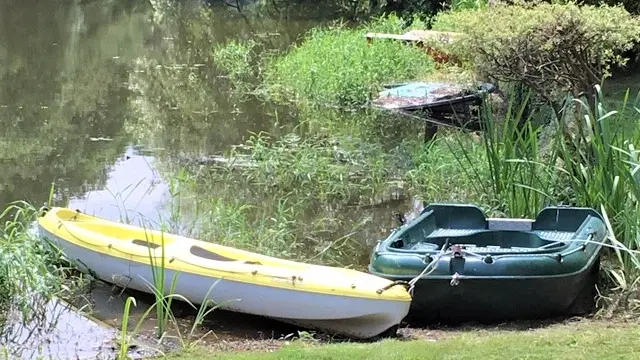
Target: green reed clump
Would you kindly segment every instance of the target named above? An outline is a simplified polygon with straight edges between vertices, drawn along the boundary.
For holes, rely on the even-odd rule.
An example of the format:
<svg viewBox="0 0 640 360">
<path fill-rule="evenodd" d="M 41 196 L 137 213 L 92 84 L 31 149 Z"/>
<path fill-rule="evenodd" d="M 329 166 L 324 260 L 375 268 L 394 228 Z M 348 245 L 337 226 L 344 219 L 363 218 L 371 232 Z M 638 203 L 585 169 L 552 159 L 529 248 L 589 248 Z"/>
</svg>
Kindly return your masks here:
<svg viewBox="0 0 640 360">
<path fill-rule="evenodd" d="M 138 320 L 133 329 L 129 331 L 130 325 L 129 321 L 131 308 L 131 305 L 138 306 L 135 298 L 130 296 L 126 299 L 123 312 L 120 334 L 119 345 L 119 349 L 116 359 L 121 360 L 130 359 L 129 354 L 129 349 L 132 342 L 137 335 L 139 335 L 140 328 L 153 310 L 159 308 L 165 309 L 166 325 L 172 325 L 173 331 L 171 336 L 164 329 L 158 343 L 167 337 L 176 338 L 179 342 L 181 350 L 190 350 L 201 341 L 204 336 L 198 338 L 194 338 L 197 329 L 209 314 L 225 303 L 236 300 L 230 300 L 220 304 L 215 304 L 211 298 L 211 293 L 220 280 L 216 280 L 211 286 L 198 306 L 183 296 L 172 292 L 167 295 L 160 295 L 162 291 L 149 282 L 150 290 L 156 294 L 156 301 L 146 309 Z M 181 329 L 170 305 L 174 299 L 184 302 L 193 308 L 197 313 L 193 321 L 188 333 L 184 333 Z"/>
<path fill-rule="evenodd" d="M 302 138 L 292 132 L 273 142 L 264 132 L 253 136 L 245 143 L 251 161 L 257 166 L 244 169 L 244 175 L 249 182 L 269 192 L 276 191 L 281 194 L 294 193 L 299 198 L 321 203 L 329 203 L 333 202 L 350 203 L 369 202 L 384 190 L 393 175 L 387 165 L 390 160 L 390 155 L 386 154 L 377 144 L 360 142 L 347 137 L 313 136 Z"/>
<path fill-rule="evenodd" d="M 3 222 L 0 232 L 0 312 L 5 313 L 11 310 L 17 311 L 21 315 L 24 322 L 30 322 L 45 318 L 45 304 L 54 297 L 63 293 L 65 277 L 64 269 L 55 265 L 60 264 L 61 256 L 37 236 L 31 227 L 38 216 L 38 210 L 26 203 L 19 201 L 11 204 L 0 214 L 0 218 Z"/>
<path fill-rule="evenodd" d="M 424 51 L 417 47 L 396 41 L 376 40 L 369 44 L 364 37 L 365 33 L 380 29 L 405 31 L 402 20 L 393 17 L 380 19 L 367 26 L 350 28 L 342 24 L 326 27 L 313 28 L 300 45 L 295 46 L 286 54 L 265 63 L 265 84 L 273 98 L 307 102 L 316 105 L 322 105 L 351 107 L 364 104 L 373 94 L 381 89 L 381 85 L 388 82 L 399 82 L 415 80 L 434 70 L 434 62 Z"/>
<path fill-rule="evenodd" d="M 483 187 L 491 189 L 487 202 L 493 209 L 507 216 L 518 217 L 533 217 L 547 203 L 554 200 L 550 192 L 554 190 L 552 169 L 555 164 L 554 156 L 544 156 L 538 138 L 540 129 L 533 126 L 530 115 L 526 117 L 525 110 L 529 101 L 528 96 L 517 102 L 512 98 L 503 119 L 496 118 L 490 103 L 485 101 L 480 113 L 482 127 L 482 144 L 484 148 L 484 162 L 478 163 L 477 157 L 470 156 L 463 144 L 459 144 L 464 156 L 456 157 L 466 176 L 475 179 L 474 184 L 478 193 Z M 489 180 L 481 173 L 488 169 Z"/>
<path fill-rule="evenodd" d="M 260 67 L 256 65 L 257 56 L 253 49 L 258 45 L 255 41 L 251 40 L 243 41 L 232 40 L 223 44 L 218 44 L 211 50 L 212 58 L 217 68 L 223 72 L 223 76 L 227 78 L 232 85 L 235 91 L 242 92 L 250 92 L 259 74 Z"/>
<path fill-rule="evenodd" d="M 198 217 L 196 228 L 190 236 L 207 241 L 282 258 L 343 266 L 361 266 L 366 263 L 369 248 L 366 241 L 371 238 L 377 238 L 383 235 L 364 226 L 374 221 L 378 224 L 393 223 L 388 211 L 381 214 L 385 219 L 376 219 L 376 206 L 352 206 L 339 201 L 324 203 L 316 201 L 312 192 L 270 190 L 248 178 L 245 167 L 237 168 L 232 164 L 212 168 L 195 174 L 188 183 L 183 184 L 181 205 L 187 210 L 181 212 L 185 218 Z M 243 159 L 242 166 L 250 162 Z M 197 213 L 191 213 L 194 208 L 198 208 Z"/>
<path fill-rule="evenodd" d="M 410 154 L 411 164 L 404 175 L 408 190 L 415 196 L 426 202 L 467 202 L 479 204 L 489 203 L 488 195 L 485 190 L 490 186 L 490 176 L 483 144 L 481 142 L 480 137 L 474 134 L 458 133 L 458 130 L 448 131 L 441 129 L 432 141 L 425 143 L 419 142 L 415 143 Z M 470 163 L 461 166 L 461 161 Z M 473 170 L 471 176 L 468 170 Z M 470 165 L 474 169 L 468 169 Z"/>
<path fill-rule="evenodd" d="M 565 204 L 596 209 L 604 216 L 610 231 L 605 254 L 614 254 L 619 264 L 613 268 L 606 264 L 606 272 L 617 287 L 631 293 L 637 290 L 640 283 L 640 222 L 640 134 L 640 108 L 628 105 L 628 92 L 619 109 L 608 111 L 600 87 L 595 85 L 595 98 L 592 106 L 584 99 L 568 99 L 563 118 L 550 124 L 544 129 L 534 128 L 528 118 L 523 117 L 522 108 L 510 106 L 505 119 L 496 119 L 489 110 L 480 113 L 485 127 L 478 145 L 467 140 L 468 136 L 458 134 L 455 141 L 448 138 L 438 140 L 428 148 L 427 154 L 440 155 L 438 141 L 447 143 L 460 169 L 447 169 L 447 177 L 457 184 L 462 183 L 457 179 L 462 176 L 472 180 L 468 196 L 493 211 L 514 217 L 533 217 L 544 206 Z M 428 189 L 434 194 L 447 188 L 440 182 Z M 630 124 L 628 107 L 632 107 L 636 115 L 634 123 Z M 564 128 L 572 129 L 571 137 L 562 136 Z M 429 179 L 435 176 L 424 174 L 423 178 Z M 552 132 L 551 136 L 544 136 L 544 132 Z"/>
<path fill-rule="evenodd" d="M 611 225 L 611 239 L 614 243 L 619 244 L 632 251 L 640 250 L 640 177 L 638 173 L 640 166 L 637 149 L 640 143 L 640 128 L 638 124 L 640 113 L 636 103 L 634 107 L 636 113 L 635 126 L 619 123 L 628 120 L 628 92 L 619 110 L 606 111 L 604 96 L 599 86 L 595 86 L 596 99 L 592 108 L 585 100 L 573 99 L 574 107 L 570 107 L 576 115 L 574 120 L 577 134 L 571 138 L 557 137 L 555 144 L 556 150 L 562 162 L 558 167 L 566 176 L 579 204 L 596 208 L 605 213 Z M 636 255 L 629 252 L 616 250 L 616 254 L 628 275 L 640 275 L 640 261 Z"/>
<path fill-rule="evenodd" d="M 243 192 L 240 188 L 251 185 L 243 184 L 222 186 L 213 176 L 210 180 L 204 180 L 191 191 L 204 194 L 197 199 L 204 220 L 196 237 L 204 240 L 282 258 L 328 264 L 350 265 L 363 254 L 366 250 L 356 233 L 369 219 L 369 214 L 361 213 L 346 215 L 343 207 L 341 211 L 330 206 L 319 206 L 303 199 L 299 199 L 293 194 L 265 193 L 257 189 Z"/>
</svg>

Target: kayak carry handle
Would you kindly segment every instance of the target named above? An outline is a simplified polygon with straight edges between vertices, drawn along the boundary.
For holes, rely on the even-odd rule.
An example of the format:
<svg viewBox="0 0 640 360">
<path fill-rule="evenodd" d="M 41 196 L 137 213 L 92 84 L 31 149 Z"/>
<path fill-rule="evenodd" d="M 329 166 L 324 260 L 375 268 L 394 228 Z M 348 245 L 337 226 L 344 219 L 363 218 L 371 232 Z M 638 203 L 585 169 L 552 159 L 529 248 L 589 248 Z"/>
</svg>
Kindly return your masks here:
<svg viewBox="0 0 640 360">
<path fill-rule="evenodd" d="M 38 213 L 40 217 L 44 217 L 50 210 L 50 208 L 48 206 L 44 205 L 38 209 Z"/>
</svg>

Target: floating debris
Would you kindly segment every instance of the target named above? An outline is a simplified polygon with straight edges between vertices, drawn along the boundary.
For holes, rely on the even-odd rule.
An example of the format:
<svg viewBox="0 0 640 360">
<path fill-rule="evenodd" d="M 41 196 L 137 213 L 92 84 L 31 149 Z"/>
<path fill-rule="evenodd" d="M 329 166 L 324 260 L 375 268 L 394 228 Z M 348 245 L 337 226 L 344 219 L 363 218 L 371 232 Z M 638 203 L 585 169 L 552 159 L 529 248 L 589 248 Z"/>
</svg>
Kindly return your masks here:
<svg viewBox="0 0 640 360">
<path fill-rule="evenodd" d="M 113 141 L 113 139 L 112 138 L 100 137 L 90 137 L 89 139 L 92 141 Z"/>
<path fill-rule="evenodd" d="M 196 157 L 190 157 L 186 156 L 179 159 L 180 162 L 192 163 L 199 165 L 210 165 L 208 166 L 223 165 L 232 168 L 254 168 L 258 167 L 258 164 L 250 159 L 248 155 L 237 154 L 232 157 L 225 157 L 221 155 L 204 156 Z"/>
</svg>

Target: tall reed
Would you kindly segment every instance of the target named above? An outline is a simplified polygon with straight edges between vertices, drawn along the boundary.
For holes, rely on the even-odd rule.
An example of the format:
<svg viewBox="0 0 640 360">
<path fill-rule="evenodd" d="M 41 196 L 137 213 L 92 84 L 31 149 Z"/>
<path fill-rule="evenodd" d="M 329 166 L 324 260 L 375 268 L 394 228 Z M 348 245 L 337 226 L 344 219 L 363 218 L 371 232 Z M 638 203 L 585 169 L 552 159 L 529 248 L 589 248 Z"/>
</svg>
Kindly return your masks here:
<svg viewBox="0 0 640 360">
<path fill-rule="evenodd" d="M 599 86 L 595 86 L 595 98 L 591 103 L 585 99 L 569 98 L 565 102 L 564 117 L 553 122 L 544 131 L 555 131 L 548 143 L 541 143 L 541 130 L 534 128 L 529 118 L 523 117 L 523 106 L 514 111 L 514 101 L 510 103 L 505 119 L 501 122 L 494 118 L 492 111 L 481 111 L 481 120 L 484 124 L 482 143 L 485 149 L 485 158 L 471 156 L 464 141 L 457 141 L 463 155 L 458 160 L 464 174 L 474 179 L 475 192 L 482 193 L 487 186 L 491 190 L 487 197 L 492 206 L 510 216 L 534 216 L 543 206 L 565 204 L 568 198 L 569 205 L 591 207 L 602 213 L 610 227 L 609 241 L 622 268 L 615 276 L 618 282 L 640 275 L 640 261 L 637 255 L 640 247 L 640 163 L 638 145 L 640 141 L 640 108 L 634 107 L 637 117 L 631 127 L 624 121 L 629 121 L 629 95 L 628 91 L 619 110 L 608 111 L 605 106 L 605 98 Z M 566 126 L 572 130 L 572 136 L 563 136 Z M 482 173 L 488 167 L 488 174 Z"/>
<path fill-rule="evenodd" d="M 523 217 L 534 216 L 541 207 L 553 199 L 549 191 L 552 185 L 551 167 L 553 163 L 553 156 L 543 156 L 538 138 L 539 130 L 532 124 L 530 116 L 524 116 L 530 96 L 525 96 L 524 100 L 516 102 L 512 97 L 504 119 L 496 119 L 490 103 L 486 99 L 480 110 L 480 119 L 482 127 L 482 143 L 484 147 L 484 163 L 480 162 L 477 156 L 472 156 L 460 134 L 453 136 L 457 141 L 458 149 L 450 147 L 451 151 L 461 150 L 462 156 L 456 158 L 464 175 L 474 179 L 473 184 L 477 193 L 485 193 L 488 186 L 491 190 L 488 199 L 489 204 L 494 210 L 507 216 Z"/>
<path fill-rule="evenodd" d="M 162 232 L 160 242 L 161 253 L 159 257 L 154 253 L 157 251 L 150 246 L 148 248 L 148 257 L 152 275 L 152 283 L 147 282 L 156 299 L 157 331 L 156 335 L 159 339 L 163 337 L 165 333 L 169 319 L 172 317 L 171 306 L 174 297 L 164 295 L 174 295 L 177 284 L 178 273 L 174 272 L 169 288 L 166 287 L 166 270 L 165 241 L 164 232 Z M 155 244 L 152 239 L 145 239 L 150 243 Z"/>
<path fill-rule="evenodd" d="M 569 138 L 561 137 L 556 138 L 555 147 L 562 162 L 556 169 L 565 174 L 575 194 L 577 203 L 599 209 L 607 215 L 612 227 L 611 241 L 632 251 L 640 249 L 640 186 L 638 152 L 637 147 L 640 142 L 640 128 L 637 123 L 640 118 L 640 110 L 636 107 L 636 123 L 631 129 L 621 121 L 628 121 L 626 109 L 629 104 L 629 91 L 625 96 L 620 109 L 607 111 L 605 107 L 605 99 L 600 86 L 596 86 L 594 105 L 590 106 L 585 99 L 571 99 L 571 103 L 575 105 L 574 111 L 577 128 L 583 129 L 583 134 Z M 640 271 L 640 262 L 635 254 L 629 251 L 616 250 L 617 257 L 628 275 Z"/>
<path fill-rule="evenodd" d="M 55 266 L 61 263 L 61 254 L 46 245 L 46 240 L 39 237 L 31 227 L 38 216 L 38 210 L 28 203 L 23 201 L 18 201 L 10 204 L 0 215 L 0 220 L 4 221 L 0 229 L 0 283 L 0 315 L 13 311 L 22 316 L 21 321 L 25 324 L 37 324 L 43 327 L 49 323 L 52 319 L 47 320 L 46 313 L 46 304 L 53 298 L 73 289 L 67 285 L 68 274 L 65 267 Z M 11 327 L 4 328 L 4 315 L 0 317 L 0 333 L 3 341 L 11 341 L 12 334 Z"/>
</svg>

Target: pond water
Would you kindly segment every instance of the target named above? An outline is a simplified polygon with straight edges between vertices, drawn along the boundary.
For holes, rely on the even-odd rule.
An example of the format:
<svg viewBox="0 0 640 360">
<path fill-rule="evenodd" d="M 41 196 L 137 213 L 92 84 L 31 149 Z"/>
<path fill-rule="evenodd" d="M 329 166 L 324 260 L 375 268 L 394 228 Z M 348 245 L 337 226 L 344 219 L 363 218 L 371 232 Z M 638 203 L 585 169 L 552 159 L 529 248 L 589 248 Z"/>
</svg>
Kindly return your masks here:
<svg viewBox="0 0 640 360">
<path fill-rule="evenodd" d="M 228 5 L 213 6 L 209 12 L 198 1 L 183 1 L 179 7 L 169 0 L 137 1 L 60 1 L 7 0 L 0 2 L 0 121 L 2 125 L 0 148 L 0 204 L 4 207 L 14 200 L 24 200 L 39 206 L 47 201 L 54 184 L 56 205 L 73 207 L 110 220 L 135 222 L 142 217 L 157 224 L 169 217 L 172 198 L 169 178 L 178 161 L 219 153 L 247 139 L 249 132 L 269 131 L 276 134 L 296 125 L 295 111 L 247 97 L 241 99 L 233 95 L 227 82 L 216 69 L 210 55 L 212 47 L 230 40 L 256 39 L 268 50 L 287 48 L 306 30 L 323 21 L 289 16 L 253 17 Z M 105 284 L 90 294 L 94 315 L 110 325 L 118 326 L 125 295 L 117 295 Z M 274 325 L 257 325 L 256 319 L 225 321 L 222 314 L 215 321 L 218 337 L 227 332 L 232 336 L 257 338 L 273 331 Z M 58 339 L 68 339 L 70 330 L 107 337 L 113 332 L 94 322 L 79 323 L 72 311 L 68 313 L 66 330 L 59 330 Z M 61 353 L 90 355 L 95 348 L 103 351 L 102 340 L 84 339 L 85 348 L 57 349 Z M 181 218 L 176 231 L 187 232 L 197 225 L 197 219 Z M 390 209 L 382 209 L 382 215 L 392 224 Z M 381 223 L 371 222 L 376 232 Z"/>
<path fill-rule="evenodd" d="M 211 12 L 212 18 L 203 17 L 198 2 L 185 2 L 177 13 L 167 8 L 172 2 L 61 1 L 56 2 L 17 1 L 10 0 L 0 3 L 2 33 L 0 40 L 0 118 L 3 124 L 0 152 L 4 170 L 0 176 L 0 205 L 16 200 L 25 200 L 38 205 L 47 200 L 52 182 L 58 190 L 58 203 L 84 207 L 104 217 L 119 219 L 120 213 L 112 208 L 115 202 L 148 216 L 155 216 L 165 199 L 166 188 L 154 169 L 175 157 L 215 153 L 243 141 L 249 131 L 269 130 L 273 123 L 268 106 L 250 99 L 241 102 L 229 97 L 209 55 L 213 45 L 232 39 L 248 39 L 270 30 L 273 48 L 285 46 L 316 22 L 307 20 L 265 20 L 250 23 L 235 10 L 222 7 Z M 124 193 L 133 192 L 132 197 L 125 199 Z"/>
</svg>

